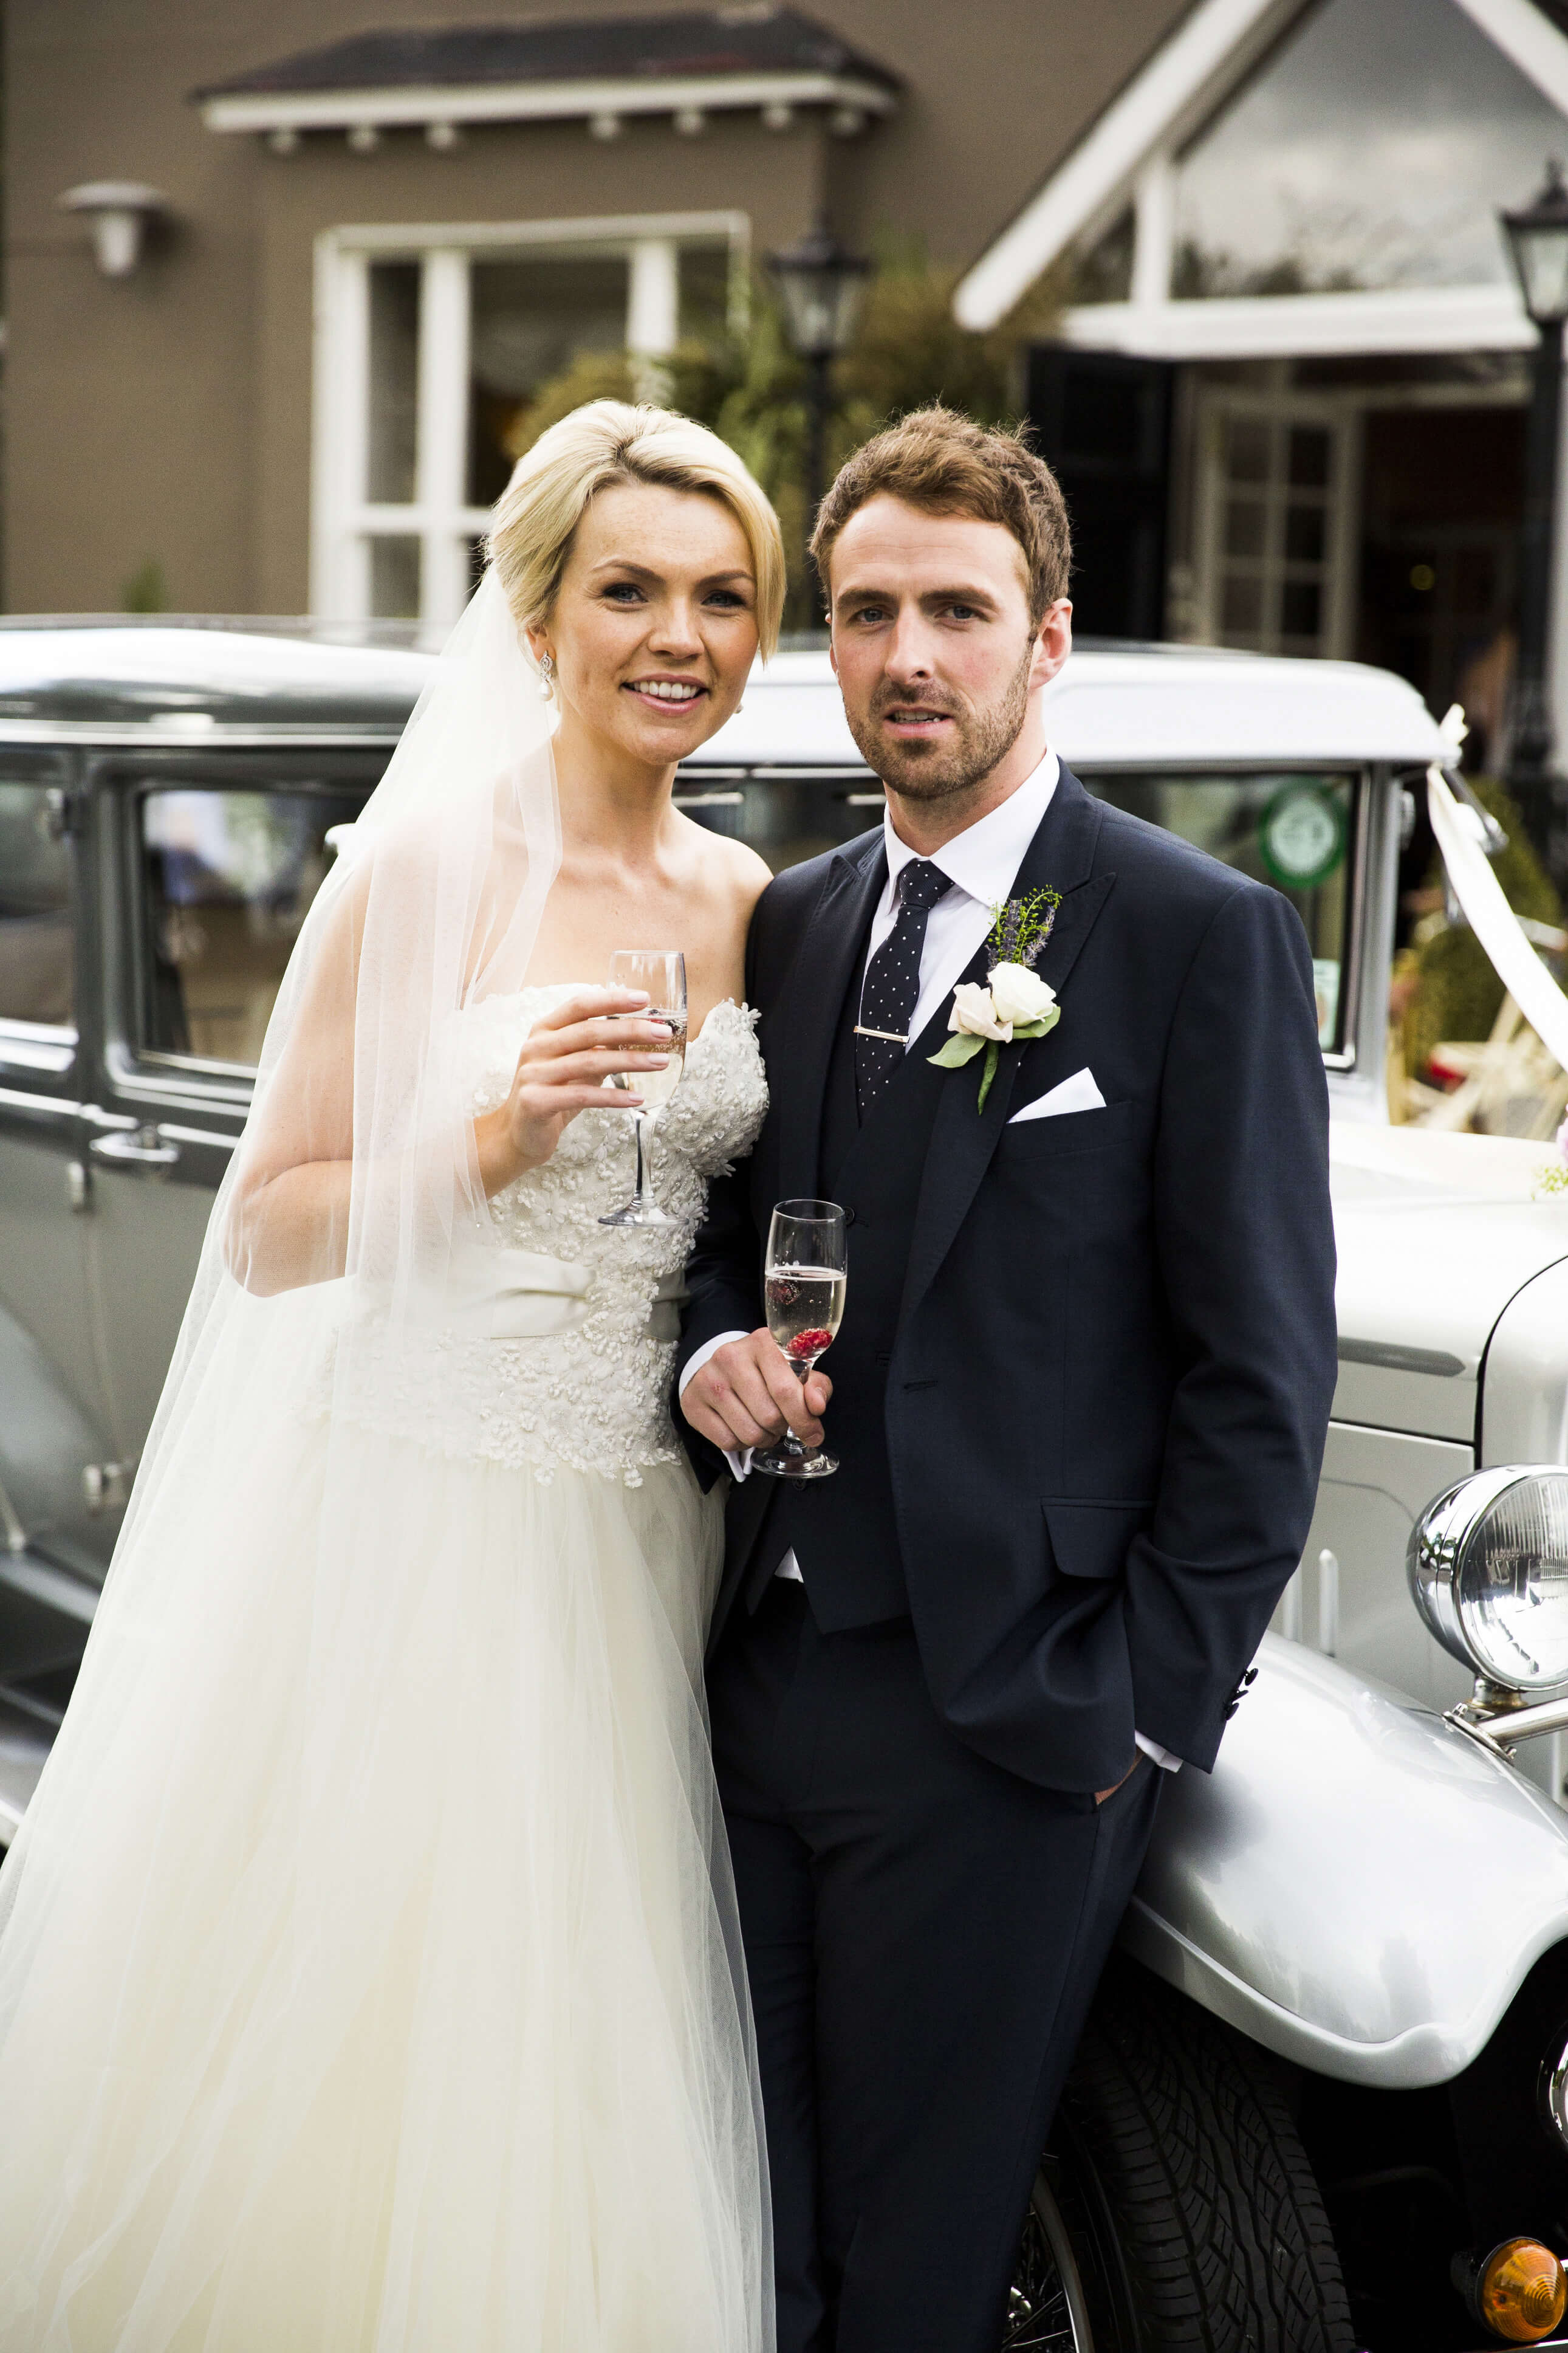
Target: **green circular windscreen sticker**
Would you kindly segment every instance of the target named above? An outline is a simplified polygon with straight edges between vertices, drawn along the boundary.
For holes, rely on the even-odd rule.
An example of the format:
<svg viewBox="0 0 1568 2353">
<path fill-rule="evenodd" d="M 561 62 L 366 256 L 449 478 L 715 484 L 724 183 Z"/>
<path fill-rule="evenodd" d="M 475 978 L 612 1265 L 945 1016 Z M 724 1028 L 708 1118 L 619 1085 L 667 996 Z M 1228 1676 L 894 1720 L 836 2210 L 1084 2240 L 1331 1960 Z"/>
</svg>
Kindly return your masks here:
<svg viewBox="0 0 1568 2353">
<path fill-rule="evenodd" d="M 1273 879 L 1287 889 L 1306 890 L 1322 883 L 1340 864 L 1346 851 L 1346 823 L 1339 801 L 1319 786 L 1293 784 L 1278 792 L 1264 809 L 1259 824 L 1259 840 L 1263 859 Z"/>
</svg>

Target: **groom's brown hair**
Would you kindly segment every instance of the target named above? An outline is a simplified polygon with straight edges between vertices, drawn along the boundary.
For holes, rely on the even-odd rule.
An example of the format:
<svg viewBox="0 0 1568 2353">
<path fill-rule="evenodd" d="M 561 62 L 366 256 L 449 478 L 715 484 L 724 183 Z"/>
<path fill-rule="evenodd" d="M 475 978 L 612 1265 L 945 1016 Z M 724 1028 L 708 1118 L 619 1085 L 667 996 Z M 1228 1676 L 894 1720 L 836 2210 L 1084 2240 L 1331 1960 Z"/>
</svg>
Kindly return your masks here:
<svg viewBox="0 0 1568 2353">
<path fill-rule="evenodd" d="M 809 547 L 824 586 L 828 586 L 832 547 L 852 515 L 877 496 L 889 495 L 926 512 L 995 522 L 1010 532 L 1023 551 L 1028 581 L 1031 624 L 1037 627 L 1049 605 L 1067 596 L 1072 552 L 1066 502 L 1053 472 L 1028 444 L 1028 427 L 985 427 L 945 406 L 934 405 L 910 413 L 867 442 L 847 460 L 821 503 Z"/>
</svg>

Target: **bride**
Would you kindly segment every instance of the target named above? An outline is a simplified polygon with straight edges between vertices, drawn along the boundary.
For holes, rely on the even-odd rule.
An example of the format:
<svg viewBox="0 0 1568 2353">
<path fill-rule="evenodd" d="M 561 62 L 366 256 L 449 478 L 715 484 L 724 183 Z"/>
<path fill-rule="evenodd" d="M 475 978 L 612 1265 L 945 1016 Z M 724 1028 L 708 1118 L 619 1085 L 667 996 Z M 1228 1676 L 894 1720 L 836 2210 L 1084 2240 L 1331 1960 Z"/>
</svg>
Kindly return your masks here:
<svg viewBox="0 0 1568 2353">
<path fill-rule="evenodd" d="M 779 628 L 784 564 L 774 515 L 740 461 L 707 431 L 668 413 L 597 401 L 553 427 L 520 464 L 495 515 L 487 575 L 300 938 L 268 1032 L 250 1123 L 218 1203 L 176 1356 L 68 1718 L 0 1883 L 0 2348 L 117 2353 L 766 2353 L 772 2342 L 766 2190 L 743 1978 L 701 1712 L 700 1655 L 721 1535 L 675 1442 L 667 1407 L 679 1273 L 713 1173 L 751 1145 L 766 1103 L 751 1018 L 740 1003 L 744 933 L 767 869 L 673 809 L 675 764 L 723 723 Z M 693 1039 L 681 1083 L 655 1126 L 651 1171 L 668 1229 L 604 1226 L 631 1190 L 630 1095 L 603 1082 L 665 1064 L 645 999 L 600 986 L 617 946 L 685 949 Z"/>
</svg>

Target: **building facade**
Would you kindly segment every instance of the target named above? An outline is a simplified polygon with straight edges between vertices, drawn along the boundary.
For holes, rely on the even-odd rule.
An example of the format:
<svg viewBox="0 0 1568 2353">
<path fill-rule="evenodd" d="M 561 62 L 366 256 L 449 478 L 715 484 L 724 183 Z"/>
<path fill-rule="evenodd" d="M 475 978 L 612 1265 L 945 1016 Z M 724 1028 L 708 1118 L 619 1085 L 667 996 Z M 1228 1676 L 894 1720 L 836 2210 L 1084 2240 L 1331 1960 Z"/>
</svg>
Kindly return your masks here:
<svg viewBox="0 0 1568 2353">
<path fill-rule="evenodd" d="M 596 0 L 497 21 L 494 0 L 447 0 L 437 26 L 415 0 L 8 0 L 5 601 L 11 610 L 111 609 L 140 589 L 176 609 L 418 616 L 436 632 L 459 610 L 512 427 L 534 387 L 580 349 L 626 348 L 651 360 L 734 311 L 758 255 L 792 242 L 822 213 L 853 244 L 895 232 L 960 270 L 959 318 L 988 329 L 1048 271 L 1068 297 L 1058 339 L 1020 356 L 1020 390 L 1067 484 L 1080 546 L 1076 592 L 1086 628 L 1380 660 L 1413 678 L 1437 710 L 1459 695 L 1484 733 L 1499 723 L 1511 657 L 1531 329 L 1510 274 L 1495 216 L 1534 193 L 1547 155 L 1568 151 L 1568 7 L 1560 0 L 1127 0 L 1093 11 L 1059 0 L 814 0 L 810 14 L 752 0 L 697 11 Z M 132 204 L 133 267 L 107 248 L 103 183 Z"/>
</svg>

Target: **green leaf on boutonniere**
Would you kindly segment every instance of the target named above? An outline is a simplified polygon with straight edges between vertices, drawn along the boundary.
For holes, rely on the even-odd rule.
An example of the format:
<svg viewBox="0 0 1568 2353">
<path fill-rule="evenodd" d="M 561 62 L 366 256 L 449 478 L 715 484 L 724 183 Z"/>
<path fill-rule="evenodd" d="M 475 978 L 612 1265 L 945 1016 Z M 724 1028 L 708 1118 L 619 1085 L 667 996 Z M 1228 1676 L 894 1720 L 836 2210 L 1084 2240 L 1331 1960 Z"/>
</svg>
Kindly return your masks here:
<svg viewBox="0 0 1568 2353">
<path fill-rule="evenodd" d="M 1031 1022 L 1016 1024 L 1013 1030 L 1014 1039 L 1031 1039 L 1048 1034 L 1060 1018 L 1060 1006 L 1052 1006 L 1038 1018 Z"/>
<path fill-rule="evenodd" d="M 996 1040 L 987 1040 L 985 1060 L 977 1099 L 977 1113 L 983 1113 L 999 1064 L 999 1048 Z M 1020 1034 L 1015 1029 L 1015 1036 Z"/>
<path fill-rule="evenodd" d="M 967 1064 L 987 1041 L 978 1035 L 968 1033 L 955 1033 L 947 1039 L 938 1052 L 927 1059 L 938 1067 L 952 1069 L 961 1068 Z"/>
</svg>

